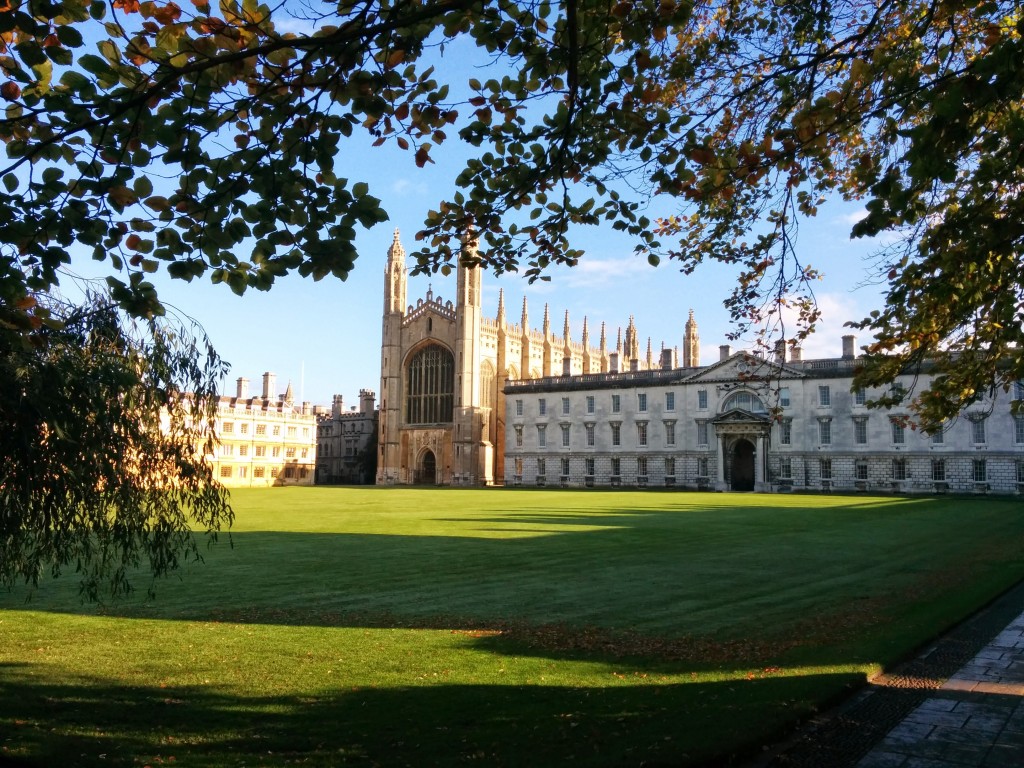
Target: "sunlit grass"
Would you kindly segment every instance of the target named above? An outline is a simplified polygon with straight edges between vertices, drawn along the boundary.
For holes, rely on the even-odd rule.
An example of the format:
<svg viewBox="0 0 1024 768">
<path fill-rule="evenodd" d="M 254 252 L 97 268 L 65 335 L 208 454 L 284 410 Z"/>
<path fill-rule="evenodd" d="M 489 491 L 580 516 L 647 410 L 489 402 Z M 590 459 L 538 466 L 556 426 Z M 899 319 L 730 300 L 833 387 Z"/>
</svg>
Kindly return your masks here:
<svg viewBox="0 0 1024 768">
<path fill-rule="evenodd" d="M 231 548 L 222 542 L 206 552 L 206 562 L 158 585 L 155 602 L 140 597 L 99 608 L 79 605 L 73 580 L 45 584 L 26 604 L 24 591 L 0 597 L 0 754 L 40 764 L 133 765 L 170 757 L 184 765 L 384 764 L 445 765 L 467 761 L 493 765 L 685 763 L 760 745 L 771 734 L 932 636 L 1023 576 L 1024 519 L 1017 501 L 546 491 L 463 491 L 316 488 L 234 493 L 238 517 Z"/>
</svg>

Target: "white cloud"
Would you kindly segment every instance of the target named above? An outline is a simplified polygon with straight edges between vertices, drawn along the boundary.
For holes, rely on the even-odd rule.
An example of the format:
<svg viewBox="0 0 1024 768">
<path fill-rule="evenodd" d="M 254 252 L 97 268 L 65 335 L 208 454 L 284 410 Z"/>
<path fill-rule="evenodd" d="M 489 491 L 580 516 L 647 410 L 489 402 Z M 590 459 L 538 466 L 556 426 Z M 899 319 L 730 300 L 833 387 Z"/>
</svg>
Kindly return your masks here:
<svg viewBox="0 0 1024 768">
<path fill-rule="evenodd" d="M 596 289 L 622 285 L 642 277 L 638 270 L 649 270 L 647 262 L 634 257 L 622 257 L 606 259 L 599 259 L 591 257 L 584 257 L 560 279 L 568 287 L 574 289 Z"/>
<path fill-rule="evenodd" d="M 846 225 L 851 226 L 864 219 L 869 214 L 865 208 L 861 208 L 841 215 L 836 218 L 837 221 Z"/>
<path fill-rule="evenodd" d="M 392 184 L 391 191 L 395 194 L 401 196 L 406 196 L 414 194 L 425 194 L 428 190 L 427 184 L 421 183 L 414 183 L 406 179 L 399 179 Z"/>
<path fill-rule="evenodd" d="M 291 17 L 285 17 L 273 20 L 276 31 L 280 34 L 284 34 L 291 33 L 302 36 L 311 36 L 317 29 L 317 23 L 310 20 Z"/>
</svg>

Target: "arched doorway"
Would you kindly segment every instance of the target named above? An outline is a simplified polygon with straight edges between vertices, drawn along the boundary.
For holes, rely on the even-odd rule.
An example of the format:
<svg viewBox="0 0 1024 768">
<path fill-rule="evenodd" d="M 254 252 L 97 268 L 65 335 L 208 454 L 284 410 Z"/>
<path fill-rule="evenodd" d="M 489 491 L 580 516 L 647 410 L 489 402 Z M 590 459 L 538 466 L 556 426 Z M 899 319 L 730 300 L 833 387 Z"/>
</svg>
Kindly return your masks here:
<svg viewBox="0 0 1024 768">
<path fill-rule="evenodd" d="M 431 450 L 427 449 L 423 454 L 420 460 L 419 467 L 415 470 L 414 484 L 427 484 L 432 485 L 436 484 L 436 459 L 435 455 Z"/>
<path fill-rule="evenodd" d="M 731 491 L 753 491 L 755 484 L 755 447 L 750 441 L 741 438 L 736 440 L 731 450 Z"/>
</svg>

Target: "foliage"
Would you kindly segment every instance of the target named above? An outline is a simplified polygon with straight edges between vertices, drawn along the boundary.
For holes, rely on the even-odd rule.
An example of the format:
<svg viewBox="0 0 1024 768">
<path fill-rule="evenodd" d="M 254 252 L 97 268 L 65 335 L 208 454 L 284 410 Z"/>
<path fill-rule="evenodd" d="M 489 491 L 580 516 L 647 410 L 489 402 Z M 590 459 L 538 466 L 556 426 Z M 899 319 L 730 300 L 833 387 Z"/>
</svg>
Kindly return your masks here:
<svg viewBox="0 0 1024 768">
<path fill-rule="evenodd" d="M 628 232 L 653 263 L 668 255 L 688 273 L 707 258 L 738 264 L 743 275 L 727 303 L 742 331 L 787 306 L 796 305 L 803 329 L 787 338 L 794 344 L 817 320 L 811 285 L 818 273 L 794 252 L 795 224 L 833 194 L 866 201 L 868 213 L 853 235 L 899 234 L 904 238 L 883 257 L 887 306 L 860 324 L 877 336 L 858 385 L 879 384 L 929 361 L 940 377 L 918 406 L 927 427 L 987 390 L 1024 376 L 1019 196 L 1023 45 L 1017 3 L 976 0 L 778 3 L 771 0 L 623 0 L 619 2 L 523 0 L 345 0 L 316 7 L 194 0 L 190 8 L 154 0 L 10 0 L 0 15 L 0 96 L 9 103 L 0 130 L 9 156 L 0 201 L 10 213 L 0 239 L 9 246 L 0 275 L 0 296 L 17 326 L 33 326 L 47 319 L 40 306 L 19 306 L 33 291 L 48 291 L 75 247 L 130 273 L 127 280 L 109 279 L 115 299 L 133 314 L 150 317 L 163 309 L 146 275 L 160 269 L 187 281 L 206 273 L 235 290 L 265 289 L 286 272 L 344 278 L 354 265 L 356 229 L 387 218 L 367 184 L 338 176 L 346 142 L 360 132 L 376 145 L 392 141 L 423 167 L 451 133 L 479 150 L 455 180 L 459 190 L 427 215 L 418 268 L 448 270 L 456 257 L 538 278 L 551 263 L 575 264 L 582 253 L 570 245 L 571 226 L 603 224 Z M 467 37 L 497 62 L 490 79 L 445 79 L 432 68 L 447 42 Z M 653 222 L 642 213 L 652 195 L 668 196 L 678 203 L 679 215 Z M 314 32 L 280 32 L 279 22 L 303 15 Z M 481 251 L 463 255 L 462 236 L 473 229 Z"/>
<path fill-rule="evenodd" d="M 127 324 L 109 300 L 95 299 L 83 307 L 50 306 L 51 316 L 61 321 L 57 328 L 45 328 L 28 337 L 0 333 L 0 431 L 4 436 L 0 486 L 0 583 L 9 586 L 21 581 L 35 585 L 47 570 L 55 576 L 68 568 L 79 572 L 83 597 L 94 601 L 106 592 L 115 595 L 131 590 L 130 573 L 145 561 L 154 577 L 165 575 L 200 553 L 190 525 L 194 520 L 215 541 L 218 529 L 231 523 L 232 515 L 224 489 L 214 480 L 202 453 L 212 451 L 212 416 L 218 381 L 225 368 L 206 344 L 205 356 L 187 330 L 164 323 Z"/>
</svg>

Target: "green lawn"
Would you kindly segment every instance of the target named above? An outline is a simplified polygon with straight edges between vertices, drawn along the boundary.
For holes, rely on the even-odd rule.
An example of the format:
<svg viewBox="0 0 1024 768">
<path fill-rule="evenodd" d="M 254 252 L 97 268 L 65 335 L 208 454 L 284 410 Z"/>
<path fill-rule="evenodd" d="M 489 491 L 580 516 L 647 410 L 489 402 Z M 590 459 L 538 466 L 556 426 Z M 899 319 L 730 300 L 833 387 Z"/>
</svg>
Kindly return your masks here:
<svg viewBox="0 0 1024 768">
<path fill-rule="evenodd" d="M 142 596 L 99 608 L 79 604 L 74 576 L 45 584 L 26 602 L 27 592 L 0 593 L 0 762 L 34 765 L 266 765 L 677 765 L 753 749 L 885 665 L 904 655 L 1024 577 L 1024 510 L 1019 500 L 730 495 L 689 493 L 309 488 L 233 493 L 237 517 L 232 548 L 223 541 L 206 552 L 206 562 L 156 586 L 156 600 Z"/>
</svg>

